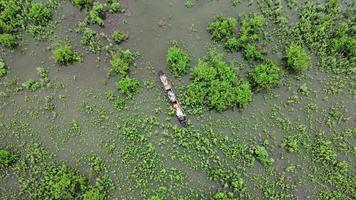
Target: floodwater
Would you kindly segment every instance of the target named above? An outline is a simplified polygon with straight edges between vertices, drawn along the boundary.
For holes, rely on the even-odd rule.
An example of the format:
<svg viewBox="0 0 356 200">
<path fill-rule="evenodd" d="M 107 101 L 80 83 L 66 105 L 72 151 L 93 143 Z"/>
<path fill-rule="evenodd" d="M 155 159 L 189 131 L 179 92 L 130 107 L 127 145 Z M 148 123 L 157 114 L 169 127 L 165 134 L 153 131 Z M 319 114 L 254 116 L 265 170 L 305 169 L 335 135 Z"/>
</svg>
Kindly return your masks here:
<svg viewBox="0 0 356 200">
<path fill-rule="evenodd" d="M 134 186 L 135 182 L 126 176 L 130 166 L 125 166 L 119 157 L 119 151 L 125 148 L 125 143 L 116 137 L 122 118 L 133 116 L 154 116 L 162 123 L 177 124 L 177 119 L 166 114 L 169 106 L 161 90 L 157 75 L 158 70 L 164 69 L 175 88 L 180 88 L 189 82 L 190 75 L 175 80 L 166 67 L 166 53 L 171 41 L 175 40 L 191 54 L 193 67 L 198 59 L 204 56 L 209 48 L 214 47 L 226 55 L 227 60 L 243 62 L 240 53 L 234 54 L 227 53 L 217 44 L 211 43 L 211 37 L 206 28 L 213 17 L 222 14 L 226 16 L 238 17 L 258 9 L 256 3 L 249 7 L 245 0 L 237 7 L 232 7 L 229 0 L 209 1 L 192 1 L 196 4 L 191 8 L 186 8 L 182 0 L 126 0 L 120 2 L 126 9 L 125 14 L 113 14 L 107 16 L 104 28 L 94 27 L 109 36 L 116 29 L 129 33 L 129 40 L 119 46 L 123 49 L 129 49 L 140 53 L 134 66 L 130 68 L 130 76 L 139 80 L 141 85 L 140 92 L 131 100 L 127 102 L 124 109 L 118 112 L 110 102 L 106 100 L 105 92 L 111 90 L 118 94 L 115 84 L 117 77 L 108 78 L 107 74 L 110 68 L 109 57 L 104 51 L 98 55 L 87 53 L 80 44 L 80 35 L 74 32 L 75 26 L 85 18 L 85 11 L 81 12 L 68 1 L 62 3 L 54 17 L 61 20 L 49 41 L 35 41 L 30 37 L 25 37 L 25 44 L 16 50 L 3 50 L 3 58 L 11 70 L 5 80 L 17 79 L 21 83 L 31 78 L 37 79 L 36 67 L 43 65 L 49 72 L 50 80 L 56 83 L 62 83 L 65 88 L 42 89 L 34 93 L 25 91 L 7 98 L 0 98 L 0 123 L 10 120 L 28 120 L 29 126 L 37 131 L 36 137 L 37 141 L 55 155 L 55 160 L 65 162 L 84 174 L 88 172 L 82 161 L 82 155 L 93 154 L 100 155 L 107 163 L 111 176 L 115 183 L 120 183 L 112 193 L 111 197 L 141 199 L 139 192 Z M 330 134 L 325 123 L 314 124 L 315 121 L 322 121 L 325 113 L 331 105 L 338 104 L 346 107 L 345 117 L 352 118 L 341 125 L 340 129 L 356 127 L 354 116 L 356 112 L 355 99 L 348 93 L 325 97 L 322 81 L 331 78 L 330 74 L 320 71 L 314 66 L 306 76 L 299 80 L 295 77 L 286 77 L 282 86 L 269 92 L 256 94 L 252 103 L 243 110 L 231 110 L 221 113 L 207 111 L 201 116 L 188 116 L 193 128 L 208 127 L 229 137 L 237 137 L 253 143 L 263 143 L 266 139 L 274 147 L 270 153 L 275 160 L 276 169 L 282 171 L 292 163 L 298 163 L 300 158 L 286 153 L 279 145 L 288 131 L 282 129 L 271 116 L 273 106 L 278 105 L 280 118 L 287 119 L 293 124 L 313 124 L 311 132 L 321 129 Z M 150 138 L 162 158 L 164 166 L 168 168 L 174 167 L 184 172 L 189 178 L 187 190 L 191 187 L 202 193 L 203 198 L 207 198 L 210 192 L 223 188 L 220 184 L 209 179 L 205 172 L 192 169 L 180 161 L 168 159 L 170 149 L 159 146 L 159 142 L 163 137 L 161 128 L 157 127 Z M 83 62 L 71 64 L 67 66 L 57 66 L 51 57 L 51 48 L 54 42 L 69 40 L 83 55 Z M 303 163 L 301 169 L 299 178 L 290 177 L 293 181 L 301 181 L 294 193 L 299 199 L 315 199 L 314 189 L 308 187 L 308 180 L 303 181 Z M 286 104 L 288 98 L 294 94 L 303 83 L 307 84 L 312 93 L 309 97 L 301 98 L 297 104 Z M 17 188 L 16 177 L 12 175 L 0 180 L 0 193 L 9 194 Z M 305 116 L 304 107 L 308 102 L 315 102 L 321 110 L 311 118 Z M 54 95 L 55 110 L 50 112 L 39 109 L 44 103 L 44 98 L 48 95 Z M 22 144 L 8 133 L 6 137 L 0 138 L 0 147 L 9 147 Z M 77 122 L 81 129 L 80 134 L 74 134 L 69 131 L 72 120 Z M 259 198 L 263 198 L 261 190 L 253 187 L 252 183 L 246 181 L 249 189 Z M 253 174 L 262 174 L 266 173 L 260 164 L 247 172 Z M 95 114 L 86 114 L 83 110 L 83 104 L 92 105 Z M 117 149 L 110 155 L 105 149 L 105 144 L 114 144 Z M 155 109 L 163 109 L 159 115 L 155 113 Z M 154 87 L 145 87 L 144 83 L 150 83 Z M 0 92 L 6 89 L 0 84 Z M 289 155 L 291 159 L 279 159 Z M 0 131 L 7 130 L 1 126 Z M 109 43 L 103 40 L 104 45 Z"/>
</svg>

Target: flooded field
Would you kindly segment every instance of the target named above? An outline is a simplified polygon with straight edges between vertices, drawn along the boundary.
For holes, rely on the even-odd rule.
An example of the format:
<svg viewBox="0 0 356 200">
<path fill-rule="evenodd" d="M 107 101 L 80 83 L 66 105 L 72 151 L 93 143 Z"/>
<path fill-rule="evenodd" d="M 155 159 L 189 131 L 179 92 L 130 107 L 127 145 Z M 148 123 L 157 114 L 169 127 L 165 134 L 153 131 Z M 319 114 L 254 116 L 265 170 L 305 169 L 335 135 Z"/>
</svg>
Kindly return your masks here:
<svg viewBox="0 0 356 200">
<path fill-rule="evenodd" d="M 218 200 L 251 199 L 356 199 L 356 37 L 356 3 L 350 0 L 303 1 L 289 0 L 101 0 L 0 0 L 0 199 L 143 199 L 152 200 L 175 199 L 213 199 Z M 160 69 L 166 74 L 186 115 L 188 126 L 183 128 L 177 119 L 175 111 L 166 96 L 158 75 Z"/>
</svg>

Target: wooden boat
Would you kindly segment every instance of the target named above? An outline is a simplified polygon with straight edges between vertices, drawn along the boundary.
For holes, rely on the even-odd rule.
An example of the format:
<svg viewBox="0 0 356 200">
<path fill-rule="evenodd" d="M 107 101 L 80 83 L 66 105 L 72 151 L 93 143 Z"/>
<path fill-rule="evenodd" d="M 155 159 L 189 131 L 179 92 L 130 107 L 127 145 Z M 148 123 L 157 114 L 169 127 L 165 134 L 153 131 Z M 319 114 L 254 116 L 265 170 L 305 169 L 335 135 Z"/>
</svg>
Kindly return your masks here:
<svg viewBox="0 0 356 200">
<path fill-rule="evenodd" d="M 166 95 L 171 103 L 176 115 L 178 119 L 180 124 L 184 127 L 186 127 L 187 123 L 186 122 L 186 118 L 185 114 L 184 114 L 181 106 L 178 101 L 176 96 L 171 87 L 171 86 L 168 81 L 166 75 L 162 72 L 164 71 L 159 71 L 159 77 L 163 85 L 163 88 L 166 94 Z"/>
</svg>

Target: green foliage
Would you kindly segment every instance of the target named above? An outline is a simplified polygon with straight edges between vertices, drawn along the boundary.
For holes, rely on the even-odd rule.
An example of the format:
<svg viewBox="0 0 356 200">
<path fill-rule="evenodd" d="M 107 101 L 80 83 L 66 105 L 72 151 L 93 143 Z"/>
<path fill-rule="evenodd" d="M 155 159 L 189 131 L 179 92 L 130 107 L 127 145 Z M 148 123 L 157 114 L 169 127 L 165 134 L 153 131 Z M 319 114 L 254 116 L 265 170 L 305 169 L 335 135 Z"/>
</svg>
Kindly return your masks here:
<svg viewBox="0 0 356 200">
<path fill-rule="evenodd" d="M 104 25 L 105 9 L 105 5 L 99 2 L 94 2 L 93 6 L 90 12 L 89 11 L 88 22 L 92 24 L 96 24 L 100 26 L 102 26 Z"/>
<path fill-rule="evenodd" d="M 249 77 L 252 84 L 256 91 L 262 91 L 260 90 L 270 89 L 278 85 L 281 81 L 282 71 L 277 65 L 270 61 L 266 62 L 268 63 L 258 65 L 251 71 L 249 73 Z"/>
<path fill-rule="evenodd" d="M 72 0 L 73 3 L 82 9 L 84 8 L 88 8 L 89 6 L 93 5 L 93 0 Z"/>
<path fill-rule="evenodd" d="M 194 76 L 193 82 L 186 88 L 186 98 L 183 99 L 185 104 L 193 107 L 205 105 L 212 109 L 219 111 L 223 111 L 236 106 L 241 108 L 248 104 L 252 99 L 252 93 L 249 84 L 246 82 L 237 78 L 236 73 L 232 66 L 228 65 L 224 60 L 224 56 L 222 54 L 218 54 L 214 51 L 210 51 L 209 55 L 205 58 L 199 61 L 198 66 L 194 68 L 193 72 Z"/>
<path fill-rule="evenodd" d="M 1 45 L 7 48 L 15 48 L 13 47 L 17 46 L 17 37 L 11 34 L 5 33 L 1 34 L 0 35 L 0 45 Z"/>
<path fill-rule="evenodd" d="M 25 28 L 26 24 L 25 17 L 24 15 L 26 14 L 25 9 L 27 2 L 23 0 L 1 0 L 0 3 L 0 33 L 15 33 L 20 31 Z"/>
<path fill-rule="evenodd" d="M 246 60 L 251 60 L 260 61 L 264 60 L 265 56 L 266 53 L 261 51 L 256 45 L 253 45 L 249 43 L 243 46 L 243 54 Z"/>
<path fill-rule="evenodd" d="M 98 38 L 97 37 L 96 38 L 97 34 L 95 31 L 88 27 L 84 27 L 84 28 L 78 30 L 78 32 L 80 32 L 83 34 L 80 42 L 81 42 L 82 45 L 87 46 L 89 51 L 95 53 L 100 52 L 102 45 Z"/>
<path fill-rule="evenodd" d="M 274 159 L 269 157 L 267 150 L 266 151 L 265 147 L 257 145 L 252 148 L 253 153 L 260 162 L 264 165 L 271 165 L 274 161 Z"/>
<path fill-rule="evenodd" d="M 30 21 L 35 25 L 39 25 L 43 26 L 46 25 L 51 18 L 52 16 L 51 10 L 41 3 L 39 2 L 33 2 L 31 6 L 27 15 Z"/>
<path fill-rule="evenodd" d="M 260 36 L 259 35 L 261 31 L 261 30 L 265 24 L 265 19 L 263 15 L 257 14 L 253 14 L 249 16 L 246 16 L 241 22 L 240 35 L 240 39 L 241 43 L 244 43 L 258 40 Z"/>
<path fill-rule="evenodd" d="M 83 195 L 83 200 L 104 200 L 105 198 L 105 194 L 99 190 L 100 189 L 93 187 L 95 188 L 92 188 L 86 191 Z"/>
<path fill-rule="evenodd" d="M 7 68 L 3 60 L 0 58 L 0 77 L 2 77 L 6 75 L 7 73 Z"/>
<path fill-rule="evenodd" d="M 227 192 L 222 191 L 218 191 L 220 192 L 216 192 L 213 196 L 212 199 L 215 200 L 236 200 L 238 199 L 234 198 L 232 194 Z"/>
<path fill-rule="evenodd" d="M 235 29 L 236 29 L 237 21 L 236 19 L 230 17 L 228 18 L 224 16 L 220 15 L 221 16 L 217 16 L 209 25 L 208 28 L 208 32 L 212 35 L 212 39 L 216 41 L 225 41 L 229 38 L 233 36 Z"/>
<path fill-rule="evenodd" d="M 80 54 L 74 51 L 72 46 L 68 44 L 65 44 L 57 46 L 53 52 L 53 57 L 56 62 L 63 65 L 77 61 L 80 61 Z"/>
<path fill-rule="evenodd" d="M 111 61 L 110 61 L 112 69 L 116 74 L 122 76 L 126 76 L 129 70 L 130 65 L 132 65 L 134 60 L 135 56 L 130 50 L 123 50 L 113 55 Z"/>
<path fill-rule="evenodd" d="M 34 79 L 30 79 L 28 80 L 23 83 L 22 82 L 22 87 L 27 89 L 33 91 L 33 92 L 41 88 L 42 86 L 41 82 L 33 80 Z"/>
<path fill-rule="evenodd" d="M 118 44 L 119 44 L 127 40 L 128 40 L 129 37 L 128 34 L 124 33 L 120 31 L 114 31 L 112 35 L 113 40 Z"/>
<path fill-rule="evenodd" d="M 224 46 L 224 47 L 230 51 L 237 51 L 239 49 L 240 43 L 239 45 L 239 40 L 238 40 L 234 37 L 230 37 L 232 38 L 228 38 L 225 43 Z"/>
<path fill-rule="evenodd" d="M 13 154 L 8 151 L 1 149 L 0 150 L 0 169 L 4 167 L 6 167 L 10 165 L 16 161 L 17 159 L 17 155 Z"/>
<path fill-rule="evenodd" d="M 301 72 L 307 70 L 311 65 L 311 57 L 304 51 L 303 47 L 295 43 L 291 43 L 287 49 L 286 51 L 287 57 L 287 64 L 290 69 L 296 72 Z"/>
<path fill-rule="evenodd" d="M 86 189 L 88 184 L 86 179 L 73 170 L 64 165 L 65 164 L 58 166 L 52 166 L 48 167 L 44 173 L 44 177 L 41 178 L 36 186 L 37 191 L 35 195 L 39 199 L 75 199 L 79 198 Z"/>
<path fill-rule="evenodd" d="M 335 163 L 336 161 L 336 157 L 337 155 L 332 146 L 330 141 L 327 140 L 323 137 L 319 137 L 314 144 L 313 149 L 313 153 L 315 161 L 318 161 L 324 163 Z"/>
<path fill-rule="evenodd" d="M 190 63 L 189 65 L 190 59 L 190 58 L 188 54 L 184 52 L 184 50 L 180 48 L 176 42 L 173 42 L 171 47 L 168 50 L 167 59 L 167 63 L 169 68 L 176 77 L 180 76 L 187 73 L 187 72 L 190 67 Z"/>
<path fill-rule="evenodd" d="M 137 80 L 129 78 L 128 76 L 127 76 L 123 78 L 118 82 L 117 83 L 117 87 L 120 92 L 130 98 L 132 98 L 134 94 L 136 94 L 138 92 L 139 86 L 139 82 Z"/>
<path fill-rule="evenodd" d="M 113 13 L 120 12 L 121 10 L 121 6 L 119 2 L 119 0 L 108 0 L 108 7 L 110 12 Z"/>
</svg>

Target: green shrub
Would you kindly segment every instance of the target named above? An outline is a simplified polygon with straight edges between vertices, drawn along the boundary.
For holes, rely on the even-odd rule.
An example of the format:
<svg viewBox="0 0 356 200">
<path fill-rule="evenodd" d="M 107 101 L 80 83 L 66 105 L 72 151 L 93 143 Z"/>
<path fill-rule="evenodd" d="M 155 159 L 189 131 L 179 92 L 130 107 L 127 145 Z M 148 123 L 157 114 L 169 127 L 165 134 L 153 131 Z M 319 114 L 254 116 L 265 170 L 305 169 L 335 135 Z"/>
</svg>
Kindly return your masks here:
<svg viewBox="0 0 356 200">
<path fill-rule="evenodd" d="M 251 71 L 249 73 L 249 77 L 252 84 L 254 88 L 258 91 L 266 89 L 270 89 L 274 87 L 279 84 L 280 84 L 281 80 L 282 71 L 277 65 L 270 61 L 266 63 L 258 65 Z"/>
<path fill-rule="evenodd" d="M 167 63 L 169 68 L 176 77 L 177 75 L 177 77 L 186 73 L 190 67 L 189 61 L 190 63 L 190 58 L 188 54 L 184 52 L 185 51 L 177 46 L 179 45 L 175 42 L 174 41 L 172 45 L 168 50 L 167 59 Z"/>
<path fill-rule="evenodd" d="M 82 9 L 84 8 L 88 8 L 89 6 L 93 5 L 93 0 L 72 0 L 73 3 L 78 6 Z"/>
<path fill-rule="evenodd" d="M 33 91 L 33 92 L 41 88 L 42 86 L 41 82 L 33 80 L 34 79 L 30 79 L 28 80 L 23 83 L 22 82 L 22 87 L 29 90 Z"/>
<path fill-rule="evenodd" d="M 5 150 L 0 149 L 0 169 L 4 167 L 6 167 L 10 165 L 16 161 L 17 160 L 17 156 L 16 155 L 9 152 Z"/>
<path fill-rule="evenodd" d="M 29 19 L 34 25 L 38 25 L 42 26 L 46 25 L 51 18 L 52 16 L 51 10 L 41 3 L 39 2 L 33 2 L 28 12 L 28 15 L 27 15 Z"/>
<path fill-rule="evenodd" d="M 2 77 L 6 75 L 7 73 L 7 68 L 3 60 L 1 58 L 0 60 L 0 77 Z"/>
<path fill-rule="evenodd" d="M 1 33 L 15 33 L 20 31 L 24 29 L 26 25 L 25 14 L 26 14 L 25 9 L 26 4 L 22 1 L 16 0 L 1 0 L 0 3 L 0 27 Z"/>
<path fill-rule="evenodd" d="M 83 200 L 104 200 L 105 198 L 105 194 L 102 192 L 97 188 L 92 188 L 88 190 L 84 193 L 83 198 Z"/>
<path fill-rule="evenodd" d="M 244 44 L 243 49 L 244 49 L 243 54 L 247 61 L 248 60 L 252 60 L 259 61 L 264 60 L 265 55 L 266 53 L 261 51 L 261 50 L 256 47 L 256 45 L 253 45 L 249 43 L 245 45 Z"/>
<path fill-rule="evenodd" d="M 63 65 L 70 63 L 81 60 L 80 59 L 80 54 L 74 51 L 72 46 L 67 44 L 65 44 L 58 46 L 53 52 L 53 57 L 56 62 L 60 64 L 65 64 Z"/>
<path fill-rule="evenodd" d="M 73 170 L 64 165 L 58 166 L 52 166 L 46 170 L 43 178 L 39 180 L 37 188 L 38 190 L 36 193 L 38 199 L 79 199 L 79 198 L 85 190 L 88 184 L 86 179 Z"/>
<path fill-rule="evenodd" d="M 124 33 L 120 31 L 114 31 L 112 35 L 113 40 L 118 44 L 119 44 L 127 40 L 128 40 L 129 37 L 128 34 Z"/>
<path fill-rule="evenodd" d="M 98 2 L 94 2 L 93 6 L 90 12 L 89 11 L 88 22 L 92 24 L 96 24 L 100 26 L 103 26 L 104 24 L 105 11 L 105 7 L 104 4 Z"/>
<path fill-rule="evenodd" d="M 113 55 L 111 61 L 110 61 L 112 69 L 116 74 L 123 76 L 127 75 L 130 66 L 133 63 L 135 55 L 129 50 L 122 50 L 124 51 L 120 51 L 120 52 Z"/>
<path fill-rule="evenodd" d="M 228 38 L 224 45 L 224 47 L 230 51 L 236 51 L 238 50 L 240 45 L 238 40 L 234 37 L 230 37 L 232 38 Z"/>
<path fill-rule="evenodd" d="M 266 151 L 265 147 L 257 145 L 258 146 L 253 147 L 253 153 L 257 159 L 261 162 L 261 164 L 265 165 L 269 165 L 273 163 L 274 161 L 274 159 L 269 157 L 267 150 Z"/>
<path fill-rule="evenodd" d="M 119 0 L 108 0 L 108 7 L 110 12 L 113 13 L 120 12 L 121 10 L 121 6 L 119 2 Z"/>
<path fill-rule="evenodd" d="M 0 34 L 0 45 L 1 45 L 7 48 L 12 48 L 16 46 L 17 44 L 17 40 L 16 36 L 12 35 L 13 34 L 4 33 L 2 34 Z"/>
<path fill-rule="evenodd" d="M 290 69 L 296 72 L 301 72 L 306 70 L 310 67 L 312 63 L 311 61 L 311 57 L 304 51 L 303 47 L 295 43 L 291 43 L 287 49 L 286 53 L 287 55 L 287 64 Z"/>
<path fill-rule="evenodd" d="M 128 76 L 127 76 L 123 78 L 118 82 L 117 83 L 117 87 L 120 92 L 126 96 L 130 98 L 132 98 L 134 94 L 136 94 L 138 92 L 139 86 L 139 82 L 137 80 L 129 78 Z"/>
<path fill-rule="evenodd" d="M 218 16 L 209 24 L 208 28 L 208 32 L 212 35 L 212 39 L 216 41 L 224 41 L 233 36 L 236 27 L 237 21 L 237 20 L 233 18 L 228 18 L 224 16 L 220 15 L 222 16 Z"/>
<path fill-rule="evenodd" d="M 260 38 L 259 33 L 260 35 L 261 30 L 265 23 L 265 19 L 262 15 L 256 14 L 252 14 L 254 15 L 247 16 L 242 19 L 241 23 L 240 34 L 239 32 L 240 37 L 239 38 L 240 44 L 243 44 L 251 42 L 256 41 Z"/>
<path fill-rule="evenodd" d="M 184 104 L 194 107 L 207 106 L 211 109 L 214 109 L 218 111 L 223 111 L 236 106 L 242 108 L 248 104 L 252 99 L 252 94 L 249 83 L 238 79 L 235 71 L 232 66 L 228 65 L 224 60 L 224 56 L 222 54 L 218 54 L 214 51 L 210 51 L 208 56 L 198 62 L 198 66 L 193 69 L 193 81 L 186 89 Z"/>
<path fill-rule="evenodd" d="M 87 46 L 89 51 L 95 53 L 99 52 L 101 49 L 102 45 L 98 38 L 96 37 L 97 33 L 93 30 L 90 28 L 86 27 L 81 30 L 79 30 L 83 35 L 80 42 L 81 42 L 82 45 Z"/>
<path fill-rule="evenodd" d="M 234 198 L 232 193 L 224 192 L 225 191 L 221 191 L 214 193 L 214 194 L 212 198 L 214 200 L 237 200 L 237 198 Z"/>
</svg>

